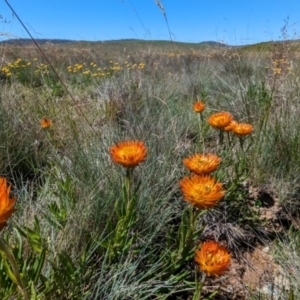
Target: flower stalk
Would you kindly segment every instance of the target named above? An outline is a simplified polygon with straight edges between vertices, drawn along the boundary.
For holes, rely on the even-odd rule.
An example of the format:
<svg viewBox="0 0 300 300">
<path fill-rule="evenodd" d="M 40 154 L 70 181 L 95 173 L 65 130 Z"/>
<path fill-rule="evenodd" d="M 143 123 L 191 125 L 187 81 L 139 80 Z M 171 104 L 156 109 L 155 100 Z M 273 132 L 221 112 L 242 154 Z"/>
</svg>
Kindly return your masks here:
<svg viewBox="0 0 300 300">
<path fill-rule="evenodd" d="M 137 217 L 136 208 L 137 195 L 132 193 L 132 182 L 133 168 L 127 168 L 126 171 L 126 175 L 124 179 L 122 190 L 123 190 L 123 197 L 116 202 L 115 209 L 118 220 L 115 226 L 115 230 L 111 240 L 109 244 L 109 256 L 110 260 L 127 251 L 133 244 L 135 240 L 135 236 L 129 236 L 132 230 L 132 228 L 136 223 L 138 219 Z"/>
<path fill-rule="evenodd" d="M 199 221 L 200 217 L 207 212 L 204 210 L 199 210 L 194 207 L 190 206 L 183 211 L 180 224 L 176 238 L 175 243 L 175 248 L 168 256 L 169 260 L 164 274 L 163 279 L 166 279 L 173 275 L 180 269 L 181 269 L 185 262 L 189 260 L 193 257 L 195 249 L 195 242 L 204 229 L 204 226 L 197 228 Z"/>
<path fill-rule="evenodd" d="M 108 249 L 109 253 L 109 259 L 112 260 L 121 254 L 129 250 L 132 245 L 133 245 L 136 238 L 134 235 L 131 235 L 132 230 L 138 219 L 136 206 L 137 202 L 137 194 L 139 183 L 133 192 L 133 173 L 136 166 L 137 166 L 146 159 L 148 150 L 142 141 L 124 141 L 110 147 L 110 153 L 112 161 L 123 166 L 126 170 L 126 174 L 122 186 L 122 198 L 116 201 L 115 206 L 115 211 L 117 218 L 117 224 L 109 224 L 109 226 L 113 232 L 109 237 L 107 242 L 103 243 L 104 247 Z"/>
<path fill-rule="evenodd" d="M 194 103 L 193 108 L 196 113 L 198 113 L 198 123 L 199 129 L 200 143 L 202 143 L 202 151 L 205 152 L 205 146 L 203 130 L 204 128 L 203 124 L 204 124 L 202 112 L 204 111 L 205 107 L 205 106 L 204 102 L 200 101 L 198 101 Z"/>
</svg>

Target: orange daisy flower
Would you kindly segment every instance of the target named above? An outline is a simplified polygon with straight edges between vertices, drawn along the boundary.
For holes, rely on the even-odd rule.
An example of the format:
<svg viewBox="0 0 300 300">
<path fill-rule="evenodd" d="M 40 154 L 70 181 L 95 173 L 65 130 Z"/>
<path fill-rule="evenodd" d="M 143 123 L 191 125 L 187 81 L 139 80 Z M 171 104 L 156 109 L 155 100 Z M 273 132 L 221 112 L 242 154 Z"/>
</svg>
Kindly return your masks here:
<svg viewBox="0 0 300 300">
<path fill-rule="evenodd" d="M 41 127 L 44 128 L 50 128 L 48 127 L 52 126 L 52 121 L 48 118 L 43 118 L 40 123 Z"/>
<path fill-rule="evenodd" d="M 199 102 L 195 102 L 193 105 L 193 108 L 195 112 L 200 113 L 204 111 L 205 107 L 205 106 L 204 102 L 200 101 L 197 101 Z"/>
<path fill-rule="evenodd" d="M 253 126 L 251 124 L 243 123 L 238 123 L 232 130 L 232 132 L 240 136 L 245 136 L 253 132 Z"/>
<path fill-rule="evenodd" d="M 7 183 L 7 182 L 6 178 L 0 177 L 0 230 L 7 225 L 6 220 L 16 211 L 13 207 L 16 201 L 16 197 L 12 198 L 9 197 L 10 191 L 10 187 Z"/>
<path fill-rule="evenodd" d="M 208 118 L 208 122 L 211 126 L 219 129 L 223 129 L 224 127 L 228 126 L 233 119 L 233 116 L 228 112 L 220 112 L 213 114 Z"/>
<path fill-rule="evenodd" d="M 119 142 L 119 143 L 110 147 L 110 154 L 112 159 L 115 163 L 120 164 L 124 167 L 127 168 L 131 168 L 137 166 L 137 165 L 145 160 L 147 156 L 147 153 L 148 149 L 147 149 L 142 141 L 122 141 L 124 142 Z"/>
<path fill-rule="evenodd" d="M 227 132 L 232 131 L 234 127 L 238 124 L 238 122 L 234 120 L 232 120 L 229 124 L 228 126 L 227 124 L 227 126 L 222 129 Z"/>
<path fill-rule="evenodd" d="M 215 178 L 211 177 L 208 175 L 201 174 L 201 175 L 194 174 L 190 177 L 184 177 L 179 183 L 184 196 L 184 200 L 190 202 L 191 205 L 193 205 L 199 209 L 208 209 L 217 205 L 217 201 L 219 201 L 224 195 L 226 190 L 222 190 L 223 183 L 216 182 Z"/>
<path fill-rule="evenodd" d="M 195 154 L 187 158 L 183 159 L 183 162 L 188 169 L 192 172 L 198 174 L 208 174 L 215 171 L 220 163 L 221 162 L 221 158 L 216 155 L 212 154 Z"/>
<path fill-rule="evenodd" d="M 224 274 L 229 268 L 230 263 L 231 255 L 225 246 L 222 245 L 217 242 L 213 241 L 208 241 L 201 244 L 200 250 L 195 250 L 195 260 L 198 264 L 200 269 L 205 272 L 209 276 L 219 276 Z"/>
</svg>

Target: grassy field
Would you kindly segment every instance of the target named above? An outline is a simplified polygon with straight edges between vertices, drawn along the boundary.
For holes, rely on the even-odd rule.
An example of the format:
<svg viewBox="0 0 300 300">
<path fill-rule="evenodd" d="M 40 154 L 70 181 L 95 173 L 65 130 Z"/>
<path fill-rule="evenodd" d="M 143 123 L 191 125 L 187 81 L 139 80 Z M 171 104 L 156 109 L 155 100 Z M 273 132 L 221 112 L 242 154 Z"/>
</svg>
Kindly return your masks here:
<svg viewBox="0 0 300 300">
<path fill-rule="evenodd" d="M 74 42 L 59 44 L 48 43 L 41 45 L 42 53 L 33 45 L 0 45 L 1 63 L 0 70 L 0 134 L 1 138 L 0 155 L 0 227 L 6 226 L 2 229 L 0 243 L 0 299 L 192 299 L 300 299 L 300 261 L 299 257 L 300 195 L 300 118 L 300 84 L 299 42 L 264 43 L 242 47 L 131 40 L 100 43 Z M 203 250 L 207 241 L 214 242 L 230 254 L 230 266 L 223 271 L 209 271 L 200 263 L 195 252 Z M 216 154 L 221 162 L 209 175 L 194 175 L 182 161 L 197 154 Z M 229 112 L 235 121 L 252 125 L 254 130 L 244 135 L 213 127 L 207 120 L 217 112 Z M 127 168 L 115 159 L 126 160 L 126 152 L 113 148 L 125 141 L 141 141 L 146 149 L 139 162 Z M 214 201 L 197 203 L 198 192 L 214 197 Z M 14 210 L 7 214 L 5 203 L 15 201 Z M 204 110 L 195 112 L 195 102 L 204 103 Z M 206 181 L 208 177 L 215 182 L 213 187 Z M 216 188 L 224 194 L 217 198 Z M 191 181 L 200 180 L 195 187 Z"/>
</svg>

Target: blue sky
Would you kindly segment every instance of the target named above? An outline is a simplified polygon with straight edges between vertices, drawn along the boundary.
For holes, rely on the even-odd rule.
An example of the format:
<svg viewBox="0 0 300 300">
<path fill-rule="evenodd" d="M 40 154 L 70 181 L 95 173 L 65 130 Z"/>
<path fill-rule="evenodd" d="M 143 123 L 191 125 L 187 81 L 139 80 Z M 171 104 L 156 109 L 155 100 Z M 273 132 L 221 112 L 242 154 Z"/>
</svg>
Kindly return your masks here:
<svg viewBox="0 0 300 300">
<path fill-rule="evenodd" d="M 154 0 L 7 0 L 35 38 L 46 38 L 84 40 L 105 40 L 130 38 L 152 40 L 169 40 L 170 38 L 167 26 L 163 15 Z M 288 32 L 291 38 L 300 38 L 300 0 L 294 0 L 160 0 L 165 10 L 173 40 L 182 42 L 221 41 L 230 45 L 240 45 L 280 39 L 282 26 L 285 20 L 289 18 Z M 29 37 L 7 5 L 4 0 L 0 1 L 0 15 L 4 18 L 0 20 L 0 39 L 5 40 L 6 36 L 27 38 Z"/>
</svg>

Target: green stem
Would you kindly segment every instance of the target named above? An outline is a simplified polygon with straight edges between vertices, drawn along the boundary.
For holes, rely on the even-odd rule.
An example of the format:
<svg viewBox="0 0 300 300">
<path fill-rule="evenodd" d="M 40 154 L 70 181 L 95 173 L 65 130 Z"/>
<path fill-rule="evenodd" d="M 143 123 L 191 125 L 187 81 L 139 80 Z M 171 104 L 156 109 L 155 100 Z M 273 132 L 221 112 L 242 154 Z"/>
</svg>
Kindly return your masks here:
<svg viewBox="0 0 300 300">
<path fill-rule="evenodd" d="M 231 147 L 231 141 L 230 132 L 227 132 L 227 136 L 229 145 L 229 150 Z"/>
<path fill-rule="evenodd" d="M 220 148 L 223 144 L 224 138 L 224 132 L 221 128 L 219 131 L 219 142 Z"/>
<path fill-rule="evenodd" d="M 132 184 L 133 172 L 134 168 L 126 168 L 126 175 L 123 182 L 123 199 L 121 199 L 117 202 L 117 211 L 118 221 L 115 227 L 115 233 L 110 243 L 110 249 L 111 249 L 109 257 L 110 261 L 118 255 L 121 251 L 125 251 L 133 244 L 133 239 L 128 239 L 128 231 L 129 233 L 131 228 L 136 222 L 136 196 L 132 190 Z"/>
<path fill-rule="evenodd" d="M 201 280 L 199 280 L 200 274 L 198 266 L 195 266 L 195 286 L 196 286 L 194 294 L 192 300 L 196 300 L 200 299 L 201 294 L 202 290 L 206 277 L 206 273 L 204 273 L 203 271 Z"/>
<path fill-rule="evenodd" d="M 132 200 L 132 180 L 133 172 L 134 168 L 127 168 L 126 171 L 125 183 L 126 195 L 125 194 L 126 199 L 122 199 L 124 200 L 126 209 L 125 214 L 127 214 L 129 209 L 130 209 L 131 204 Z"/>
<path fill-rule="evenodd" d="M 244 140 L 243 137 L 239 137 L 240 146 L 242 151 L 243 151 Z"/>
<path fill-rule="evenodd" d="M 205 145 L 203 131 L 203 117 L 201 113 L 198 116 L 199 132 L 200 137 L 200 141 L 202 144 L 202 152 L 205 153 Z"/>
<path fill-rule="evenodd" d="M 192 233 L 195 231 L 197 225 L 197 221 L 199 214 L 200 216 L 201 210 L 198 210 L 193 207 L 192 206 L 191 217 L 190 215 L 191 224 L 190 222 Z"/>
</svg>

